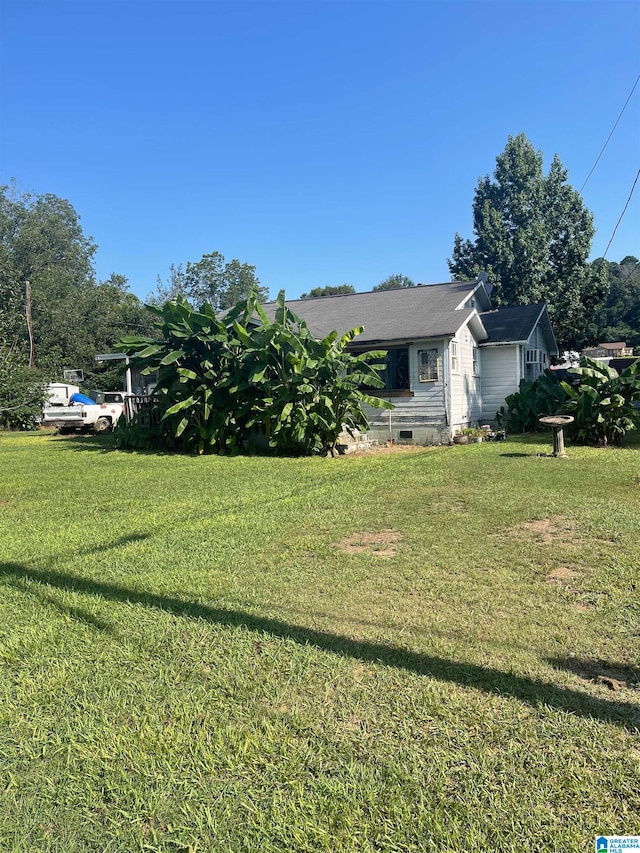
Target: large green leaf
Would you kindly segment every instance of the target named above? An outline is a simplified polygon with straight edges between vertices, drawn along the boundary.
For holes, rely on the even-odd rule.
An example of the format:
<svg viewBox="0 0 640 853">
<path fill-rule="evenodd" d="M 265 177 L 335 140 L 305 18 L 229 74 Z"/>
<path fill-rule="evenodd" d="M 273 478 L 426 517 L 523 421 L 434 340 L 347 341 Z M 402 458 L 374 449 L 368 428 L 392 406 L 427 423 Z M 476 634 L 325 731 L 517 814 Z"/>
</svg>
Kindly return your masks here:
<svg viewBox="0 0 640 853">
<path fill-rule="evenodd" d="M 162 344 L 151 344 L 135 354 L 139 358 L 146 358 L 155 355 L 163 350 L 164 348 Z"/>
<path fill-rule="evenodd" d="M 167 409 L 164 414 L 165 417 L 175 414 L 188 408 L 194 406 L 195 402 L 194 396 L 190 396 L 189 398 L 181 400 L 176 403 Z"/>
<path fill-rule="evenodd" d="M 185 356 L 185 352 L 182 348 L 178 350 L 175 350 L 169 353 L 161 360 L 160 365 L 167 366 L 177 361 L 181 358 Z"/>
<path fill-rule="evenodd" d="M 180 437 L 184 432 L 189 422 L 188 418 L 184 417 L 180 422 L 177 427 L 175 433 L 175 437 Z"/>
<path fill-rule="evenodd" d="M 393 410 L 395 407 L 390 401 L 380 397 L 369 395 L 363 392 L 359 392 L 360 399 L 368 405 L 374 408 Z"/>
</svg>

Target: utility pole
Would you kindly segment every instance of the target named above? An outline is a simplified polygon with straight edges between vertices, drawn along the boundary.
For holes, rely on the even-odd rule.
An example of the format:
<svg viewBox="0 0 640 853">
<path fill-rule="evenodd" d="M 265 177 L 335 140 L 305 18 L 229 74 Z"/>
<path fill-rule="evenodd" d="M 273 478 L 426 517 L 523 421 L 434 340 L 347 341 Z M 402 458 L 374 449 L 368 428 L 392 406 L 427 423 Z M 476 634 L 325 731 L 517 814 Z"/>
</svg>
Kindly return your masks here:
<svg viewBox="0 0 640 853">
<path fill-rule="evenodd" d="M 31 299 L 30 282 L 28 279 L 25 283 L 26 315 L 29 338 L 30 345 L 29 366 L 31 368 L 35 368 L 34 345 L 31 311 Z"/>
</svg>

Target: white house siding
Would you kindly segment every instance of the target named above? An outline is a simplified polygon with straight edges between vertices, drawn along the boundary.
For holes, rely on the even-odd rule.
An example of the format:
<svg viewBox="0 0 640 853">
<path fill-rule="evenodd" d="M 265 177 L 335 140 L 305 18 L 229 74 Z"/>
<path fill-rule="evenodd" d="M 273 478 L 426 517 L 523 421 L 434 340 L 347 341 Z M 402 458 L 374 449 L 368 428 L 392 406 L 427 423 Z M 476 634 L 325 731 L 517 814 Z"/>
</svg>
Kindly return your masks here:
<svg viewBox="0 0 640 853">
<path fill-rule="evenodd" d="M 390 411 L 365 407 L 370 426 L 368 433 L 370 438 L 385 442 L 391 437 L 395 443 L 408 443 L 426 445 L 448 443 L 449 437 L 445 406 L 444 355 L 444 340 L 416 342 L 409 346 L 409 376 L 411 396 L 394 396 L 386 397 L 396 407 Z M 437 349 L 438 353 L 439 365 L 438 377 L 436 381 L 423 382 L 419 381 L 419 369 L 418 352 L 422 349 Z"/>
<path fill-rule="evenodd" d="M 478 350 L 479 372 L 477 376 L 473 376 L 473 347 L 478 345 L 469 328 L 465 326 L 458 333 L 455 339 L 458 345 L 458 363 L 456 372 L 452 371 L 451 354 L 451 343 L 448 347 L 448 358 L 450 393 L 450 410 L 451 428 L 454 433 L 465 427 L 476 424 L 481 420 L 482 412 L 482 376 L 483 370 L 482 353 Z"/>
<path fill-rule="evenodd" d="M 534 380 L 546 369 L 550 367 L 550 344 L 542 328 L 537 324 L 522 350 L 522 376 L 528 380 Z M 539 350 L 543 355 L 542 361 L 536 363 L 526 363 L 526 350 L 531 350 L 533 349 Z"/>
<path fill-rule="evenodd" d="M 519 345 L 510 344 L 506 345 L 481 348 L 482 398 L 482 421 L 488 423 L 495 422 L 496 413 L 504 403 L 506 396 L 517 391 L 521 374 L 521 360 L 524 356 Z"/>
</svg>

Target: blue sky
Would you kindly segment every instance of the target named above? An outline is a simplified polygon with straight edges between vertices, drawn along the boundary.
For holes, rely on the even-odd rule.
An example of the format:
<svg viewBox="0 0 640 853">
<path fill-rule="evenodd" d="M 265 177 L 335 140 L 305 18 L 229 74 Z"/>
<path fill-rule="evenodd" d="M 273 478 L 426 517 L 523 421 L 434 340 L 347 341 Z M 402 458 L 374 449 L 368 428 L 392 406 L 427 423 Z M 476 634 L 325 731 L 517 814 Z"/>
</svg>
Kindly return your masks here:
<svg viewBox="0 0 640 853">
<path fill-rule="evenodd" d="M 471 207 L 478 177 L 492 172 L 509 136 L 524 132 L 545 157 L 545 167 L 557 152 L 576 190 L 582 186 L 640 72 L 640 2 L 617 1 L 459 2 L 367 2 L 164 0 L 0 0 L 0 182 L 16 179 L 20 189 L 66 197 L 80 214 L 84 231 L 97 241 L 96 273 L 103 280 L 113 271 L 126 275 L 132 291 L 143 299 L 173 264 L 195 261 L 211 250 L 256 266 L 258 276 L 274 295 L 283 286 L 291 299 L 312 287 L 348 282 L 365 291 L 394 272 L 424 283 L 446 281 L 454 234 L 472 237 Z M 640 168 L 640 83 L 583 194 L 597 228 L 591 257 L 602 256 Z M 607 256 L 611 261 L 640 252 L 640 190 L 638 186 Z"/>
</svg>

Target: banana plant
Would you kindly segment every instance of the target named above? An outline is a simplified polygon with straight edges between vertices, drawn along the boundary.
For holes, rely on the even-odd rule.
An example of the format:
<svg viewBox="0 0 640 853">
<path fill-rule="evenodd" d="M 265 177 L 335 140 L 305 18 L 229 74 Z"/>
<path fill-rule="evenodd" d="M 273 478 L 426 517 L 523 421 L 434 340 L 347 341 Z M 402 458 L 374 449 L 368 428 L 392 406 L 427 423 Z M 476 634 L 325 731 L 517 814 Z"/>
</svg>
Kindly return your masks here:
<svg viewBox="0 0 640 853">
<path fill-rule="evenodd" d="M 518 391 L 506 397 L 505 402 L 506 406 L 502 406 L 495 416 L 498 424 L 507 426 L 511 432 L 523 432 L 534 431 L 539 428 L 539 416 L 544 415 L 552 415 L 558 413 L 568 397 L 566 391 L 551 370 L 546 369 L 535 381 L 521 379 Z"/>
<path fill-rule="evenodd" d="M 156 392 L 160 398 L 162 437 L 166 446 L 203 453 L 236 450 L 257 434 L 265 438 L 271 448 L 281 453 L 306 454 L 334 451 L 342 428 L 352 431 L 369 427 L 363 406 L 394 408 L 389 402 L 366 393 L 362 387 L 383 388 L 379 373 L 384 367 L 382 350 L 355 355 L 347 349 L 362 328 L 355 328 L 338 338 L 337 331 L 318 341 L 304 322 L 287 307 L 283 290 L 277 297 L 274 321 L 267 316 L 254 293 L 223 315 L 217 315 L 208 304 L 196 311 L 182 298 L 154 309 L 157 316 L 158 338 L 125 338 L 118 348 L 128 353 L 144 373 L 158 372 Z"/>
<path fill-rule="evenodd" d="M 575 386 L 563 381 L 562 385 L 568 398 L 562 408 L 563 412 L 573 415 L 575 420 L 569 431 L 571 438 L 579 442 L 604 445 L 619 444 L 629 430 L 636 429 L 640 423 L 640 362 L 636 361 L 620 373 L 609 365 L 584 357 L 580 366 L 569 371 L 580 378 L 579 384 Z"/>
<path fill-rule="evenodd" d="M 144 374 L 157 373 L 155 393 L 159 398 L 158 408 L 161 414 L 161 439 L 167 448 L 195 450 L 200 453 L 233 448 L 241 438 L 236 428 L 235 416 L 236 402 L 229 390 L 236 378 L 238 354 L 242 344 L 232 333 L 233 321 L 251 309 L 250 301 L 230 312 L 224 321 L 217 316 L 209 304 L 195 311 L 184 298 L 180 297 L 159 308 L 148 306 L 157 316 L 158 335 L 156 339 L 137 337 L 124 338 L 117 348 L 132 356 L 132 362 Z"/>
<path fill-rule="evenodd" d="M 337 438 L 344 427 L 351 432 L 369 427 L 363 405 L 390 408 L 391 404 L 363 391 L 361 386 L 384 387 L 379 375 L 384 366 L 384 351 L 378 351 L 355 355 L 346 348 L 363 329 L 358 326 L 340 337 L 335 331 L 322 339 L 315 339 L 304 320 L 286 307 L 285 294 L 282 290 L 276 300 L 275 318 L 272 322 L 259 304 L 255 308 L 259 324 L 235 323 L 236 335 L 246 343 L 240 357 L 243 383 L 240 389 L 245 398 L 239 414 L 249 428 L 257 428 L 263 433 L 271 447 L 283 452 L 301 454 L 335 452 Z"/>
</svg>

